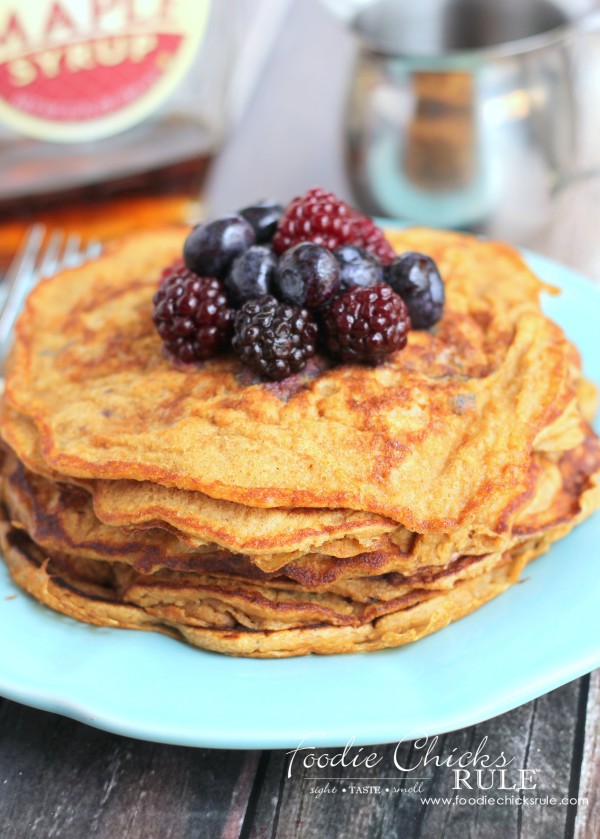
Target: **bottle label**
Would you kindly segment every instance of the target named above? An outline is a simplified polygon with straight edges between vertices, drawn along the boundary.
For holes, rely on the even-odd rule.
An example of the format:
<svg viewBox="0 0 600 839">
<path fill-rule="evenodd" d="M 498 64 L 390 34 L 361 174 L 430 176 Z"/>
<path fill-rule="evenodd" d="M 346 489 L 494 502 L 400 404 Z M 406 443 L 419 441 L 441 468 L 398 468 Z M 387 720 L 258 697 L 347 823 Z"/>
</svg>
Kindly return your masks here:
<svg viewBox="0 0 600 839">
<path fill-rule="evenodd" d="M 160 106 L 183 78 L 195 57 L 206 28 L 210 0 L 3 0 L 0 4 L 0 119 L 21 133 L 41 139 L 62 142 L 94 140 L 122 131 L 141 121 Z"/>
</svg>

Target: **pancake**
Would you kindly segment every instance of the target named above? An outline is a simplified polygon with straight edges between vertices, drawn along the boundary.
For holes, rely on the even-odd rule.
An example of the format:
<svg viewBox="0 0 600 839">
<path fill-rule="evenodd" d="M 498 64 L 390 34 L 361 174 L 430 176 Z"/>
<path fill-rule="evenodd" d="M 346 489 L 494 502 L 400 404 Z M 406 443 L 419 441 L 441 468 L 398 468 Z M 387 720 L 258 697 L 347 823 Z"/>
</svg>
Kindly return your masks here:
<svg viewBox="0 0 600 839">
<path fill-rule="evenodd" d="M 31 295 L 18 325 L 0 411 L 0 432 L 4 445 L 0 479 L 0 540 L 11 575 L 19 586 L 53 609 L 95 625 L 155 630 L 206 649 L 234 655 L 269 657 L 382 649 L 414 641 L 473 611 L 517 581 L 524 566 L 600 506 L 600 444 L 589 424 L 595 409 L 595 388 L 583 379 L 578 351 L 540 309 L 541 283 L 509 247 L 464 236 L 417 229 L 391 235 L 396 250 L 423 250 L 435 259 L 445 280 L 447 300 L 444 316 L 433 330 L 411 332 L 407 348 L 378 367 L 340 365 L 318 358 L 283 383 L 260 383 L 231 354 L 194 366 L 175 363 L 164 355 L 151 320 L 151 298 L 162 267 L 180 253 L 184 231 L 166 228 L 113 244 L 100 260 L 42 283 Z"/>
<path fill-rule="evenodd" d="M 373 546 L 375 537 L 398 530 L 398 523 L 376 515 L 359 511 L 272 508 L 268 509 L 249 508 L 230 502 L 215 500 L 203 494 L 169 488 L 146 481 L 94 481 L 61 474 L 51 467 L 41 456 L 37 430 L 31 420 L 13 410 L 4 402 L 0 409 L 0 432 L 3 438 L 30 470 L 58 482 L 74 483 L 92 493 L 96 512 L 105 524 L 124 526 L 153 526 L 158 522 L 168 525 L 192 546 L 209 545 L 257 555 L 287 554 L 281 561 L 289 561 L 289 553 L 301 554 L 317 549 L 335 556 L 352 555 Z"/>
<path fill-rule="evenodd" d="M 143 480 L 253 507 L 347 508 L 389 517 L 413 531 L 453 530 L 498 492 L 509 492 L 525 478 L 538 434 L 564 412 L 575 396 L 569 387 L 569 345 L 562 333 L 540 310 L 539 295 L 543 287 L 512 248 L 461 235 L 418 230 L 402 232 L 393 237 L 396 249 L 425 251 L 435 259 L 446 282 L 446 313 L 434 330 L 411 332 L 407 348 L 376 368 L 347 365 L 300 374 L 283 386 L 256 382 L 231 354 L 205 363 L 201 369 L 177 366 L 165 357 L 151 319 L 151 299 L 161 268 L 180 252 L 184 232 L 164 229 L 111 245 L 96 263 L 65 272 L 36 287 L 18 324 L 6 381 L 8 404 L 35 422 L 44 459 L 56 471 L 79 478 Z"/>
<path fill-rule="evenodd" d="M 313 553 L 341 558 L 356 556 L 367 551 L 397 553 L 396 546 L 405 547 L 413 533 L 391 520 L 355 511 L 264 509 L 248 508 L 229 502 L 217 501 L 199 493 L 174 489 L 144 481 L 117 481 L 74 479 L 56 472 L 42 458 L 33 421 L 3 405 L 1 434 L 32 471 L 64 483 L 74 481 L 93 495 L 94 513 L 105 524 L 129 528 L 167 528 L 189 547 L 204 547 L 216 551 L 220 548 L 247 555 L 264 571 L 274 571 L 298 557 Z M 472 518 L 450 535 L 431 533 L 427 545 L 418 544 L 414 563 L 431 561 L 425 555 L 435 544 L 439 563 L 447 561 L 440 551 L 481 553 L 501 547 L 496 537 L 498 529 L 505 533 L 518 508 L 515 498 L 527 498 L 530 490 L 528 473 L 518 485 L 497 493 L 485 506 L 485 519 L 480 514 L 476 522 Z M 538 435 L 539 450 L 564 451 L 577 445 L 585 435 L 576 401 L 572 401 L 561 415 Z"/>
<path fill-rule="evenodd" d="M 100 522 L 94 513 L 90 495 L 81 488 L 65 484 L 58 484 L 28 471 L 12 453 L 7 453 L 0 475 L 3 498 L 13 525 L 26 531 L 37 544 L 49 550 L 71 552 L 82 558 L 129 563 L 142 569 L 168 566 L 171 561 L 183 561 L 192 556 L 198 557 L 207 554 L 218 556 L 220 551 L 202 547 L 190 548 L 165 529 L 159 528 L 138 533 L 129 529 L 111 527 Z"/>
<path fill-rule="evenodd" d="M 458 569 L 444 588 L 418 587 L 406 592 L 401 586 L 396 596 L 359 603 L 349 598 L 289 591 L 273 584 L 268 590 L 232 580 L 227 587 L 220 578 L 201 577 L 190 581 L 162 576 L 131 579 L 123 586 L 117 569 L 112 577 L 106 574 L 106 562 L 100 572 L 87 566 L 81 570 L 54 562 L 22 532 L 0 523 L 0 541 L 10 573 L 19 585 L 43 603 L 64 614 L 94 625 L 153 630 L 187 641 L 204 649 L 235 655 L 258 657 L 282 657 L 316 653 L 323 654 L 366 651 L 398 646 L 417 640 L 472 612 L 516 582 L 525 564 L 548 548 L 551 534 L 543 541 L 533 541 L 506 554 L 479 561 L 482 573 L 473 572 L 473 564 Z"/>
<path fill-rule="evenodd" d="M 12 525 L 26 531 L 37 545 L 49 551 L 81 558 L 132 565 L 137 570 L 148 574 L 163 568 L 180 571 L 195 571 L 267 581 L 276 576 L 298 582 L 310 590 L 326 588 L 348 578 L 366 578 L 391 573 L 422 577 L 451 565 L 457 555 L 484 556 L 491 550 L 503 551 L 523 539 L 541 535 L 578 515 L 600 501 L 597 479 L 600 474 L 600 442 L 589 427 L 583 423 L 584 441 L 574 449 L 557 455 L 536 454 L 533 459 L 528 490 L 518 506 L 514 501 L 509 529 L 504 518 L 501 532 L 482 541 L 479 533 L 461 543 L 447 535 L 406 533 L 404 541 L 388 541 L 376 549 L 343 559 L 312 553 L 284 564 L 260 566 L 251 557 L 220 550 L 215 546 L 191 548 L 168 531 L 158 527 L 141 531 L 107 525 L 96 517 L 90 495 L 80 488 L 54 482 L 27 470 L 12 452 L 7 453 L 0 473 L 3 499 Z"/>
</svg>

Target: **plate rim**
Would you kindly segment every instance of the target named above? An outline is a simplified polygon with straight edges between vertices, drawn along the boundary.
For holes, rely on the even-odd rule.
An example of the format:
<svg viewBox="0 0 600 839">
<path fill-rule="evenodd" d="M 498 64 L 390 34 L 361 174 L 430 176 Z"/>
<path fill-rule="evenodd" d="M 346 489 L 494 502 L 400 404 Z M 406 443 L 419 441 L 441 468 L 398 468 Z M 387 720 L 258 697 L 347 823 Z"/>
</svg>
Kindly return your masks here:
<svg viewBox="0 0 600 839">
<path fill-rule="evenodd" d="M 135 719 L 110 711 L 110 705 L 96 696 L 92 699 L 63 681 L 51 688 L 34 680 L 15 679 L 3 671 L 0 652 L 0 696 L 43 711 L 59 714 L 113 734 L 160 743 L 193 747 L 239 749 L 282 749 L 297 746 L 300 739 L 287 730 L 257 731 L 249 727 L 224 726 L 210 729 L 178 725 L 172 720 Z M 519 686 L 493 698 L 475 714 L 467 707 L 462 716 L 460 710 L 448 715 L 430 716 L 427 723 L 410 728 L 416 736 L 440 734 L 474 725 L 511 710 L 582 676 L 600 666 L 600 642 L 597 648 L 574 661 L 563 662 L 558 668 L 549 668 L 542 677 L 538 676 L 532 683 Z M 582 273 L 549 257 L 521 248 L 520 252 L 535 274 L 555 276 L 547 282 L 557 282 L 557 273 L 561 284 L 570 283 L 580 293 L 594 295 L 600 307 L 600 286 Z M 351 733 L 356 745 L 388 743 L 401 739 L 402 730 L 385 718 L 379 721 L 364 717 L 355 721 L 360 731 Z M 336 728 L 329 723 L 326 728 L 306 732 L 303 737 L 316 747 L 341 746 L 348 742 L 349 732 L 340 726 Z M 134 630 L 110 629 L 111 633 L 136 633 L 151 642 L 160 638 L 161 642 L 182 643 L 159 635 Z M 353 658 L 373 655 L 373 653 L 353 653 L 331 658 Z M 193 650 L 194 656 L 219 655 L 202 650 Z M 19 594 L 29 597 L 10 580 L 10 585 Z M 31 598 L 33 608 L 48 609 Z M 225 657 L 234 666 L 240 659 Z M 447 631 L 448 627 L 429 637 L 434 638 Z M 506 592 L 482 608 L 507 596 Z M 469 619 L 469 614 L 456 624 Z M 387 219 L 384 224 L 393 226 Z M 587 521 L 578 527 L 586 527 Z M 481 613 L 479 608 L 473 615 Z"/>
</svg>

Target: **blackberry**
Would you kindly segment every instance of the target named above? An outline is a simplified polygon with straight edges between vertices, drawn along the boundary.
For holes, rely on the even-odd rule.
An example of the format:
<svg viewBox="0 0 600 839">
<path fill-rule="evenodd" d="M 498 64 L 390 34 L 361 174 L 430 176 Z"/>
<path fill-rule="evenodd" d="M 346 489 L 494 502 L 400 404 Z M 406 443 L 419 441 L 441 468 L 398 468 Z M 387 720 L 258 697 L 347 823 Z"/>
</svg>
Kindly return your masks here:
<svg viewBox="0 0 600 839">
<path fill-rule="evenodd" d="M 407 308 L 403 300 L 384 282 L 369 288 L 354 287 L 334 298 L 324 316 L 328 351 L 345 362 L 356 362 L 379 363 L 388 355 L 403 348 L 406 344 L 411 324 Z"/>
<path fill-rule="evenodd" d="M 347 243 L 336 249 L 334 254 L 340 266 L 340 279 L 343 290 L 355 286 L 370 287 L 384 281 L 383 267 L 377 258 L 365 249 Z"/>
<path fill-rule="evenodd" d="M 165 280 L 169 278 L 173 273 L 178 272 L 185 269 L 185 264 L 183 259 L 179 258 L 167 266 L 162 269 L 160 277 L 160 285 Z"/>
<path fill-rule="evenodd" d="M 228 346 L 232 332 L 233 311 L 229 307 L 223 286 L 215 277 L 199 276 L 185 268 L 179 268 L 163 279 L 153 298 L 154 307 L 153 321 L 166 349 L 174 356 L 186 363 L 207 359 Z"/>
<path fill-rule="evenodd" d="M 256 245 L 249 248 L 235 260 L 224 284 L 232 303 L 238 307 L 251 298 L 257 298 L 270 293 L 277 269 L 277 260 L 271 249 L 264 246 Z"/>
<path fill-rule="evenodd" d="M 418 329 L 427 329 L 434 325 L 441 317 L 444 309 L 445 295 L 444 284 L 434 260 L 424 254 L 416 252 L 406 252 L 397 258 L 387 266 L 385 272 L 386 280 L 403 299 L 407 305 L 413 328 Z"/>
<path fill-rule="evenodd" d="M 232 263 L 242 252 L 255 243 L 255 234 L 249 222 L 237 214 L 231 214 L 209 222 L 197 225 L 189 234 L 184 244 L 183 255 L 185 264 L 189 270 L 199 275 L 208 275 L 223 279 L 226 275 Z"/>
<path fill-rule="evenodd" d="M 255 234 L 257 243 L 261 244 L 270 242 L 277 228 L 277 226 L 283 214 L 284 210 L 282 205 L 272 200 L 262 200 L 254 204 L 239 211 L 239 214 L 249 222 L 253 229 Z"/>
<path fill-rule="evenodd" d="M 331 252 L 323 247 L 306 241 L 289 249 L 280 257 L 276 285 L 280 298 L 296 305 L 303 305 L 312 310 L 317 309 L 339 290 L 340 282 L 340 269 L 337 261 Z"/>
<path fill-rule="evenodd" d="M 234 333 L 232 344 L 234 350 L 245 364 L 262 377 L 274 380 L 280 380 L 303 369 L 308 359 L 314 355 L 316 350 L 317 327 L 308 311 L 299 307 L 282 303 L 272 296 L 268 295 L 249 301 L 235 314 Z"/>
</svg>

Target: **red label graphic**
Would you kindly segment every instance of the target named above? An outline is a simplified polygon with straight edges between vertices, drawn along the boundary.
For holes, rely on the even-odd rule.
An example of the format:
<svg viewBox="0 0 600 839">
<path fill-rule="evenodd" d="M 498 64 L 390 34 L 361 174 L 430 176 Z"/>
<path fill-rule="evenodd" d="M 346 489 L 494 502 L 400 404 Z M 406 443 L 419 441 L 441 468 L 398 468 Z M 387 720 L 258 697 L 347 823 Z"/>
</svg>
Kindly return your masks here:
<svg viewBox="0 0 600 839">
<path fill-rule="evenodd" d="M 96 138 L 123 130 L 151 113 L 176 86 L 190 66 L 205 28 L 208 6 L 206 0 L 68 0 L 43 3 L 21 0 L 19 11 L 0 12 L 0 117 L 22 132 L 47 139 L 64 141 Z"/>
</svg>

